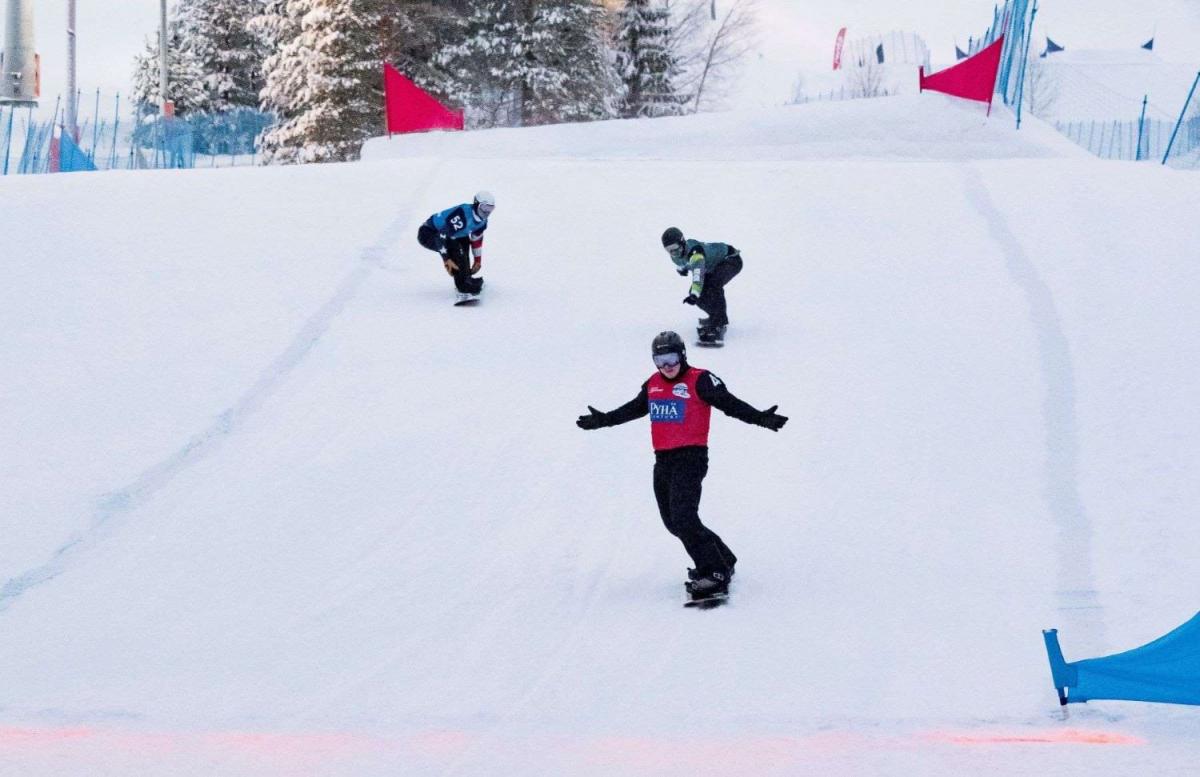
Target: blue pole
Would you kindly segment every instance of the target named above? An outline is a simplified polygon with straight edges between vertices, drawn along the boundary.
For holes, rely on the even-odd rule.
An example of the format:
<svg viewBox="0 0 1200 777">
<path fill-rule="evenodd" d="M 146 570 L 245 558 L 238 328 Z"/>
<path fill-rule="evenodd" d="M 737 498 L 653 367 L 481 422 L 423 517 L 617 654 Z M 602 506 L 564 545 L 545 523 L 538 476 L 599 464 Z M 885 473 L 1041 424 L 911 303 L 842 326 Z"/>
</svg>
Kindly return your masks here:
<svg viewBox="0 0 1200 777">
<path fill-rule="evenodd" d="M 4 136 L 4 174 L 8 176 L 8 159 L 12 154 L 12 115 L 17 112 L 17 107 L 13 106 L 8 109 L 8 130 Z"/>
<path fill-rule="evenodd" d="M 1195 92 L 1197 83 L 1200 83 L 1200 72 L 1198 72 L 1189 93 L 1174 129 L 1163 157 L 1162 164 L 1165 165 L 1168 158 L 1177 133 L 1182 123 L 1188 107 Z"/>
<path fill-rule="evenodd" d="M 18 171 L 21 174 L 25 174 L 29 171 L 29 156 L 33 147 L 33 134 L 34 130 L 33 119 L 33 108 L 30 106 L 25 125 L 25 144 L 23 149 L 22 156 Z"/>
<path fill-rule="evenodd" d="M 11 106 L 6 134 L 5 151 L 5 156 L 3 170 L 3 175 L 7 177 L 8 173 L 11 149 L 11 138 L 12 134 L 15 110 L 15 106 Z"/>
<path fill-rule="evenodd" d="M 100 94 L 100 90 L 97 88 L 94 115 L 94 124 L 92 152 L 92 162 L 95 167 L 97 160 L 97 149 L 99 137 L 99 129 L 100 121 L 99 116 Z"/>
<path fill-rule="evenodd" d="M 116 150 L 117 136 L 119 128 L 119 93 L 115 97 L 114 112 L 113 137 L 110 149 L 110 159 L 109 166 L 111 170 L 117 168 L 117 159 Z"/>
<path fill-rule="evenodd" d="M 51 124 L 49 130 L 49 139 L 52 144 L 54 127 L 58 124 L 59 109 L 62 100 L 61 96 L 56 99 L 56 104 Z M 48 149 L 45 162 L 45 167 L 42 171 L 44 174 L 50 172 L 49 165 L 50 167 L 51 156 Z M 61 160 L 61 145 L 60 147 L 60 162 Z"/>
<path fill-rule="evenodd" d="M 1020 70 L 1018 88 L 1016 129 L 1020 130 L 1022 115 L 1023 91 L 1031 41 L 1031 34 L 1038 7 L 1036 0 L 1034 0 L 1025 43 L 1026 43 Z"/>
</svg>

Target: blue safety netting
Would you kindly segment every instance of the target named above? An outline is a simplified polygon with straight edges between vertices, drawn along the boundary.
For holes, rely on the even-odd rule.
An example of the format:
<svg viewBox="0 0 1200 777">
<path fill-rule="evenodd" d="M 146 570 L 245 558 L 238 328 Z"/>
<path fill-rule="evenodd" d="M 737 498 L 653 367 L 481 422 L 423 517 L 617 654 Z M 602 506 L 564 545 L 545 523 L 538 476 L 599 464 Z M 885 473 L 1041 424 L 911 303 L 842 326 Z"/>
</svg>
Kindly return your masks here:
<svg viewBox="0 0 1200 777">
<path fill-rule="evenodd" d="M 72 172 L 93 171 L 97 169 L 92 160 L 67 133 L 61 133 L 59 137 L 60 145 L 60 172 Z"/>
<path fill-rule="evenodd" d="M 1200 612 L 1192 619 L 1164 636 L 1136 649 L 1106 657 L 1066 662 L 1059 645 L 1056 628 L 1043 632 L 1054 684 L 1062 704 L 1108 699 L 1200 705 Z"/>
<path fill-rule="evenodd" d="M 58 169 L 64 171 L 126 169 L 213 167 L 255 164 L 258 160 L 256 143 L 263 131 L 274 123 L 274 115 L 247 108 L 217 113 L 165 118 L 153 113 L 130 116 L 129 106 L 116 98 L 103 102 L 98 95 L 94 100 L 81 100 L 77 129 L 73 132 L 64 132 L 61 105 L 52 112 L 39 113 L 35 108 L 0 106 L 0 175 L 46 173 L 55 169 L 51 147 L 54 136 L 71 136 L 73 148 L 60 147 Z"/>
</svg>

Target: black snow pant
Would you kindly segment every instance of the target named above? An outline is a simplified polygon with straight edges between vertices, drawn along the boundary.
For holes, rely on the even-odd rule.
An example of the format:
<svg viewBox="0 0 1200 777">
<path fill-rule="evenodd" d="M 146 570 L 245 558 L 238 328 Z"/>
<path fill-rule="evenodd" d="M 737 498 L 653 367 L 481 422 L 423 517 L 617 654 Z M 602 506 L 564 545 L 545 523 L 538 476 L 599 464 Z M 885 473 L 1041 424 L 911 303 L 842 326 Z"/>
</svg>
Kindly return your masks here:
<svg viewBox="0 0 1200 777">
<path fill-rule="evenodd" d="M 697 303 L 698 307 L 708 314 L 712 326 L 726 326 L 729 322 L 727 314 L 724 286 L 743 269 L 743 262 L 740 254 L 735 252 L 730 257 L 716 265 L 713 270 L 705 275 L 702 292 Z"/>
<path fill-rule="evenodd" d="M 478 295 L 483 284 L 482 278 L 471 276 L 470 269 L 472 261 L 469 238 L 448 238 L 444 244 L 445 252 L 441 258 L 453 261 L 458 268 L 453 274 L 455 286 L 458 291 Z M 426 222 L 418 230 L 418 242 L 427 249 L 440 253 L 442 247 L 436 228 Z"/>
<path fill-rule="evenodd" d="M 698 514 L 702 482 L 708 470 L 708 448 L 701 446 L 691 446 L 657 452 L 653 476 L 654 489 L 660 515 L 667 530 L 681 541 L 700 574 L 731 569 L 736 562 L 736 557 L 718 535 L 703 525 Z"/>
</svg>

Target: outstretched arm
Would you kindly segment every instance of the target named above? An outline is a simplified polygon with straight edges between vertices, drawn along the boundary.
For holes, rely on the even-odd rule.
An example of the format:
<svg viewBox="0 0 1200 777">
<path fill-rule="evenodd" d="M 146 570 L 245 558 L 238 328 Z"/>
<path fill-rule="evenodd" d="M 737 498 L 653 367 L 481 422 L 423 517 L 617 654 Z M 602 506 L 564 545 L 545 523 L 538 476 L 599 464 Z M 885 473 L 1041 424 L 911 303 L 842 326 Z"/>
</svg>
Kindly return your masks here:
<svg viewBox="0 0 1200 777">
<path fill-rule="evenodd" d="M 701 399 L 728 415 L 744 422 L 777 431 L 787 422 L 788 418 L 776 413 L 777 404 L 761 412 L 731 393 L 723 382 L 709 371 L 696 382 L 697 392 Z"/>
<path fill-rule="evenodd" d="M 580 416 L 576 422 L 579 427 L 586 430 L 591 430 L 609 426 L 614 426 L 646 416 L 649 411 L 647 397 L 647 384 L 644 383 L 637 397 L 610 412 L 601 412 L 588 405 L 589 414 Z"/>
</svg>

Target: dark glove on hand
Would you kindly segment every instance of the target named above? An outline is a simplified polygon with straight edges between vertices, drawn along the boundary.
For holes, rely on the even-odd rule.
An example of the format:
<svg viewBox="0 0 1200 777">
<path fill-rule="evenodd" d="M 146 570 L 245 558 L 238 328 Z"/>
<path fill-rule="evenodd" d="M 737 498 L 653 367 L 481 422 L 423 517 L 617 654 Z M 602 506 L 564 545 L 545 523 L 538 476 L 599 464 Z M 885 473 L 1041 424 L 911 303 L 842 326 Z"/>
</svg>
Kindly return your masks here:
<svg viewBox="0 0 1200 777">
<path fill-rule="evenodd" d="M 695 305 L 699 302 L 699 298 L 696 294 L 689 293 L 689 295 L 682 301 L 684 304 Z"/>
<path fill-rule="evenodd" d="M 684 276 L 688 275 L 689 271 L 687 267 L 679 268 L 678 267 L 677 272 L 680 276 Z"/>
<path fill-rule="evenodd" d="M 775 412 L 779 405 L 774 405 L 760 413 L 759 417 L 756 423 L 761 426 L 776 432 L 780 430 L 788 421 L 788 417 L 780 415 Z"/>
<path fill-rule="evenodd" d="M 589 405 L 588 408 L 590 414 L 578 416 L 576 423 L 579 428 L 586 430 L 594 430 L 603 427 L 607 425 L 606 415 Z"/>
</svg>

